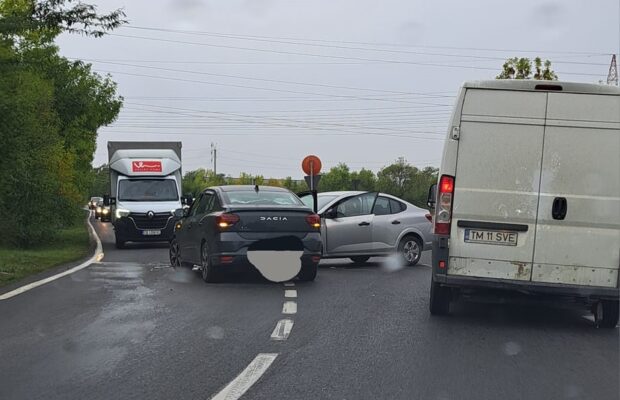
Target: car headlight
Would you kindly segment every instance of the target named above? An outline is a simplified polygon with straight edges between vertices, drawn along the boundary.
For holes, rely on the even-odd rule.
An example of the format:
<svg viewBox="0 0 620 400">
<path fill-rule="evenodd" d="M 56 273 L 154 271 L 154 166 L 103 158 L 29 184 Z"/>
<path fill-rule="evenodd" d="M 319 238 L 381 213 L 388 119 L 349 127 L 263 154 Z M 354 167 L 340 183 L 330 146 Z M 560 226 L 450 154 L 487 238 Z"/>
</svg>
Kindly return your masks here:
<svg viewBox="0 0 620 400">
<path fill-rule="evenodd" d="M 97 207 L 96 210 L 96 212 L 100 213 L 101 211 L 101 207 Z"/>
<path fill-rule="evenodd" d="M 130 212 L 130 210 L 122 209 L 117 208 L 115 212 L 115 216 L 116 218 L 120 218 L 129 216 Z"/>
<path fill-rule="evenodd" d="M 108 214 L 109 213 L 109 209 L 105 208 L 100 211 L 104 214 Z"/>
</svg>

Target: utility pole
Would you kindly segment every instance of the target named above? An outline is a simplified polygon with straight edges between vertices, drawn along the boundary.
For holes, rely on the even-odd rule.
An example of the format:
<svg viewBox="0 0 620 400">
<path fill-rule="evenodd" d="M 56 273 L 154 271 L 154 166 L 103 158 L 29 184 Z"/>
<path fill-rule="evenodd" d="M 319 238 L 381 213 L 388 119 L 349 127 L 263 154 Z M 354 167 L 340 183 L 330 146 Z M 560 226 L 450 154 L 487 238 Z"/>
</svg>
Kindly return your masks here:
<svg viewBox="0 0 620 400">
<path fill-rule="evenodd" d="M 608 75 L 607 80 L 607 84 L 609 85 L 613 85 L 618 86 L 618 72 L 616 59 L 616 55 L 614 54 L 613 53 L 612 57 Z"/>
<path fill-rule="evenodd" d="M 211 146 L 211 156 L 213 164 L 213 168 L 214 176 L 218 177 L 217 176 L 217 150 L 216 146 L 212 141 Z"/>
</svg>

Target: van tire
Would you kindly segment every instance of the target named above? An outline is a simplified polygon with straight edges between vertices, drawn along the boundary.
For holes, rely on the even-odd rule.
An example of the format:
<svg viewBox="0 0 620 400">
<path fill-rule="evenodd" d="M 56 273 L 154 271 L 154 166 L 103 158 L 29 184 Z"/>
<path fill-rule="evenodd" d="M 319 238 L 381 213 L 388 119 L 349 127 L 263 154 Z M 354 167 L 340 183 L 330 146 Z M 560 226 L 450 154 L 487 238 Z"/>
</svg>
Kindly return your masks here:
<svg viewBox="0 0 620 400">
<path fill-rule="evenodd" d="M 451 289 L 446 287 L 441 286 L 439 283 L 432 281 L 431 284 L 429 308 L 431 315 L 445 315 L 449 314 L 451 297 Z"/>
<path fill-rule="evenodd" d="M 598 325 L 603 328 L 615 328 L 618 323 L 619 319 L 620 309 L 620 301 L 616 300 L 601 300 L 602 310 L 602 317 Z"/>
</svg>

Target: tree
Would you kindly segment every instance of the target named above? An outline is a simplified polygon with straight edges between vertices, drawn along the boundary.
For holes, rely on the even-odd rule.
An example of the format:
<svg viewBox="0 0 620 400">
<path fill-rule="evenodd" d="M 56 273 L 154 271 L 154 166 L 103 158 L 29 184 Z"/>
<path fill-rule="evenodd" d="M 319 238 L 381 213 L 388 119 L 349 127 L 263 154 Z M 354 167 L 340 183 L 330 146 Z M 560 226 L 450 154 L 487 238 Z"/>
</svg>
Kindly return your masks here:
<svg viewBox="0 0 620 400">
<path fill-rule="evenodd" d="M 350 174 L 351 178 L 350 178 L 354 190 L 370 191 L 374 191 L 375 189 L 377 179 L 374 173 L 370 170 L 363 168 L 359 171 L 355 171 Z"/>
<path fill-rule="evenodd" d="M 333 167 L 326 173 L 322 177 L 320 182 L 319 187 L 321 191 L 331 191 L 352 190 L 352 185 L 349 167 L 343 163 L 339 163 L 337 166 Z"/>
<path fill-rule="evenodd" d="M 527 58 L 521 58 L 516 57 L 507 59 L 502 68 L 502 72 L 495 79 L 524 79 L 547 80 L 556 80 L 559 78 L 551 68 L 551 63 L 548 59 L 543 63 L 540 57 L 536 57 L 534 60 L 534 67 L 536 71 L 532 77 L 532 61 Z"/>
<path fill-rule="evenodd" d="M 69 0 L 2 0 L 0 6 L 0 132 L 0 243 L 24 246 L 39 244 L 53 238 L 59 227 L 71 224 L 92 188 L 97 174 L 91 167 L 98 128 L 114 121 L 121 107 L 122 99 L 116 95 L 116 85 L 107 77 L 102 77 L 92 72 L 90 66 L 78 61 L 70 61 L 58 55 L 58 49 L 52 41 L 62 32 L 78 33 L 97 37 L 125 22 L 122 9 L 105 15 L 96 14 L 95 6 Z"/>
</svg>

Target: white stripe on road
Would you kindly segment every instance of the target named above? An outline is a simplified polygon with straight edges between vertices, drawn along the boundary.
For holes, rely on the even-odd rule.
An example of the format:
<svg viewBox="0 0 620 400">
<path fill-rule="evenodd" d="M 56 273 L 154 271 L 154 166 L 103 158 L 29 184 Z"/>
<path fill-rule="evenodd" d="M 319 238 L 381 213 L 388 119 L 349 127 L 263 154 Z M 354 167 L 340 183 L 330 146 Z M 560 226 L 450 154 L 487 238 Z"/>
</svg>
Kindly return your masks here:
<svg viewBox="0 0 620 400">
<path fill-rule="evenodd" d="M 271 336 L 271 340 L 286 340 L 291 332 L 293 325 L 293 320 L 289 319 L 283 319 L 278 322 Z"/>
<path fill-rule="evenodd" d="M 256 383 L 277 357 L 278 353 L 259 353 L 251 363 L 232 381 L 218 393 L 210 399 L 213 400 L 238 400 L 252 385 Z"/>
<path fill-rule="evenodd" d="M 63 272 L 29 284 L 23 286 L 9 292 L 0 295 L 0 300 L 5 300 L 13 297 L 35 288 L 43 285 L 83 269 L 95 262 L 101 261 L 103 257 L 102 244 L 99 237 L 90 221 L 90 214 L 87 223 L 96 241 L 96 249 L 94 254 L 92 257 L 81 264 Z"/>
<path fill-rule="evenodd" d="M 295 290 L 285 290 L 285 298 L 296 298 L 297 296 L 297 291 Z"/>
<path fill-rule="evenodd" d="M 283 304 L 282 314 L 296 314 L 297 310 L 297 306 L 296 302 L 292 301 L 288 301 Z"/>
<path fill-rule="evenodd" d="M 284 285 L 286 287 L 293 287 L 295 286 L 294 282 L 285 282 Z"/>
</svg>

